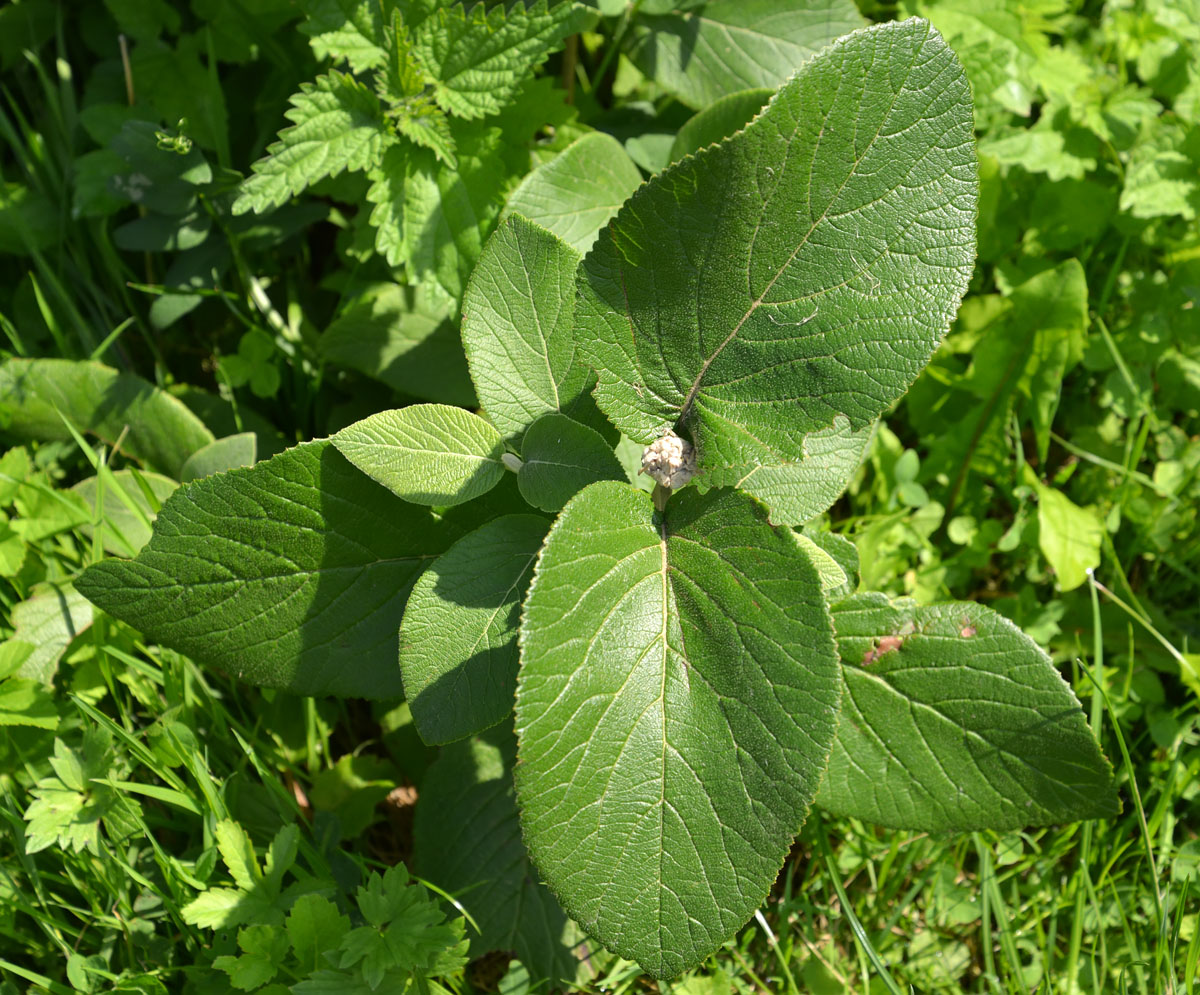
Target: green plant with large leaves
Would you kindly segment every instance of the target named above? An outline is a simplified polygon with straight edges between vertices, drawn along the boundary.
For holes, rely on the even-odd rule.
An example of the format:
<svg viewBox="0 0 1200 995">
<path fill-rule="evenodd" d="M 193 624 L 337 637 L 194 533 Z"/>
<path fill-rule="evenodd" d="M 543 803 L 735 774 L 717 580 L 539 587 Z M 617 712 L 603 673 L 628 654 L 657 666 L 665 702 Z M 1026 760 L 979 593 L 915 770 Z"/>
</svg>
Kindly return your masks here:
<svg viewBox="0 0 1200 995">
<path fill-rule="evenodd" d="M 567 915 L 603 945 L 663 978 L 699 964 L 760 906 L 812 805 L 902 828 L 951 831 L 1078 820 L 1116 811 L 1111 772 L 1070 689 L 1031 638 L 990 610 L 968 603 L 923 607 L 857 591 L 854 545 L 811 524 L 848 484 L 877 420 L 914 380 L 949 327 L 973 268 L 977 188 L 970 85 L 953 53 L 925 20 L 855 30 L 811 57 L 744 129 L 679 161 L 637 189 L 586 252 L 513 212 L 483 247 L 465 290 L 462 335 L 481 414 L 437 403 L 384 412 L 259 464 L 187 483 L 162 505 L 150 543 L 132 560 L 106 560 L 86 570 L 76 587 L 94 603 L 157 639 L 252 681 L 305 693 L 408 697 L 417 728 L 430 743 L 456 742 L 511 720 L 515 693 L 515 807 L 503 765 L 514 751 L 498 741 L 453 755 L 461 772 L 442 786 L 446 805 L 487 807 L 480 834 L 518 814 L 529 858 Z M 480 911 L 496 941 L 569 973 L 544 945 L 577 936 L 510 846 L 504 871 L 540 912 L 510 926 Z M 440 21 L 419 56 L 442 61 L 430 108 L 461 116 L 470 75 L 451 73 Z M 614 451 L 642 448 L 660 483 L 651 494 L 627 481 Z M 448 873 L 461 887 L 473 873 L 462 859 Z M 492 885 L 464 901 L 504 901 Z M 335 78 L 305 99 L 351 86 Z M 369 65 L 391 65 L 367 46 Z"/>
</svg>

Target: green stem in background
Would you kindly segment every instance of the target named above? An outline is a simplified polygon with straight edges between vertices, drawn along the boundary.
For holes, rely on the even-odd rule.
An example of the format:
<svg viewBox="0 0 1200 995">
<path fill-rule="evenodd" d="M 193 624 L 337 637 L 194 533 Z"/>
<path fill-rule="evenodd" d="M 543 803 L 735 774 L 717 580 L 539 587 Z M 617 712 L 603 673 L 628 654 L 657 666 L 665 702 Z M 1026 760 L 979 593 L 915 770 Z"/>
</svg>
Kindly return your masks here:
<svg viewBox="0 0 1200 995">
<path fill-rule="evenodd" d="M 630 22 L 629 7 L 622 13 L 610 43 L 606 50 L 598 68 L 592 75 L 592 85 L 589 92 L 601 85 L 612 61 L 619 53 L 622 40 Z"/>
<path fill-rule="evenodd" d="M 872 944 L 864 928 L 854 912 L 840 879 L 838 868 L 820 815 L 814 809 L 815 834 L 833 886 L 843 913 L 846 916 L 861 952 L 866 956 L 891 995 L 903 995 L 902 991 L 891 976 L 886 965 Z"/>
<path fill-rule="evenodd" d="M 1166 938 L 1167 919 L 1164 913 L 1164 901 L 1160 885 L 1156 860 L 1136 775 L 1119 722 L 1114 719 L 1112 727 L 1118 743 L 1138 817 L 1144 847 L 1152 879 L 1156 929 L 1160 940 L 1155 949 L 1155 962 L 1156 992 L 1164 974 L 1162 960 L 1167 947 Z M 1103 684 L 1103 652 L 1102 625 L 1097 591 L 1102 591 L 1111 599 L 1127 611 L 1182 661 L 1182 656 L 1152 627 L 1097 581 L 1090 569 L 1088 573 L 1092 605 L 1094 645 L 1094 662 L 1091 678 L 1093 686 L 1091 721 L 1093 731 L 1097 732 L 1102 715 L 1101 702 L 1112 714 L 1112 707 Z M 1168 993 L 1174 993 L 1175 985 L 1173 968 L 1165 973 Z M 1084 825 L 1085 839 L 1089 839 L 1093 823 L 1089 822 Z"/>
</svg>

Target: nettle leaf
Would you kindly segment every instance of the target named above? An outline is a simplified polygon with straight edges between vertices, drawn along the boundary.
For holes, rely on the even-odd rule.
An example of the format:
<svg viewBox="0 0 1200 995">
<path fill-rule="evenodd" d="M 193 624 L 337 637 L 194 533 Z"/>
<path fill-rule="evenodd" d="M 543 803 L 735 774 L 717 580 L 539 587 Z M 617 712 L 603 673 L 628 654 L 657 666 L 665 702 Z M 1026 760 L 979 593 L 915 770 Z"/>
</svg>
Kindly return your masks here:
<svg viewBox="0 0 1200 995">
<path fill-rule="evenodd" d="M 479 399 L 490 420 L 512 444 L 518 443 L 528 427 L 543 414 L 573 410 L 590 384 L 591 372 L 577 362 L 573 335 L 575 274 L 581 257 L 560 239 L 518 215 L 506 219 L 487 242 L 466 291 L 463 307 L 462 342 Z"/>
<path fill-rule="evenodd" d="M 646 444 L 679 421 L 696 443 L 700 470 L 712 484 L 733 483 L 753 466 L 794 460 L 809 433 L 829 428 L 844 414 L 854 431 L 865 427 L 909 387 L 947 329 L 973 268 L 976 186 L 970 91 L 960 65 L 928 23 L 915 19 L 868 28 L 843 38 L 809 61 L 745 130 L 672 166 L 638 190 L 603 233 L 580 269 L 576 338 L 599 373 L 596 401 L 626 436 Z"/>
<path fill-rule="evenodd" d="M 852 0 L 807 0 L 803 3 L 780 3 L 776 0 L 712 0 L 700 9 L 654 16 L 639 14 L 633 22 L 626 51 L 636 66 L 689 107 L 701 108 L 732 92 L 754 87 L 776 88 L 802 64 L 836 38 L 864 26 L 864 20 Z"/>
<path fill-rule="evenodd" d="M 442 404 L 421 404 L 398 410 L 380 412 L 341 430 L 331 439 L 341 453 L 357 467 L 407 502 L 447 507 L 466 502 L 493 488 L 505 474 L 503 438 L 489 422 L 471 412 Z"/>
<path fill-rule="evenodd" d="M 319 180 L 348 170 L 366 170 L 380 159 L 391 138 L 385 126 L 379 100 L 371 90 L 351 76 L 334 70 L 310 83 L 302 83 L 300 92 L 289 98 L 292 106 L 284 115 L 294 124 L 280 132 L 278 141 L 268 148 L 268 155 L 254 164 L 254 174 L 244 181 L 232 209 L 235 215 L 253 211 L 261 213 L 283 205 L 292 197 Z"/>
<path fill-rule="evenodd" d="M 112 445 L 120 437 L 122 452 L 176 479 L 189 455 L 215 440 L 211 431 L 179 400 L 138 376 L 119 372 L 100 363 L 59 359 L 11 359 L 0 366 L 0 412 L 6 433 L 21 440 L 72 440 L 65 418 L 78 430 L 96 435 Z"/>
<path fill-rule="evenodd" d="M 733 484 L 761 500 L 769 508 L 771 524 L 798 526 L 825 512 L 843 492 L 861 463 L 873 433 L 873 424 L 853 431 L 847 418 L 838 416 L 830 428 L 810 433 L 802 441 L 800 459 L 752 467 Z"/>
<path fill-rule="evenodd" d="M 105 560 L 88 568 L 75 584 L 80 592 L 105 611 L 143 631 L 148 637 L 250 682 L 300 693 L 388 698 L 403 692 L 396 662 L 397 624 L 410 589 L 423 567 L 463 534 L 464 526 L 405 504 L 359 472 L 325 439 L 304 444 L 252 467 L 201 479 L 182 487 L 161 507 L 151 541 L 134 560 Z"/>
<path fill-rule="evenodd" d="M 642 174 L 619 141 L 604 132 L 591 132 L 573 142 L 557 156 L 528 174 L 509 197 L 504 213 L 522 215 L 552 232 L 578 252 L 585 253 L 592 247 L 600 230 L 642 183 Z"/>
<path fill-rule="evenodd" d="M 459 540 L 430 566 L 413 587 L 400 626 L 400 663 L 405 693 L 418 731 L 426 744 L 450 743 L 491 727 L 511 715 L 518 660 L 516 643 L 520 604 L 532 574 L 534 561 L 549 529 L 548 519 L 533 515 L 511 515 L 499 517 Z"/>
<path fill-rule="evenodd" d="M 301 0 L 300 5 L 306 16 L 305 22 L 300 25 L 300 31 L 309 36 L 312 49 L 318 59 L 345 60 L 354 72 L 363 72 L 384 64 L 387 59 L 387 53 L 380 43 L 384 36 L 383 5 L 377 0 Z"/>
<path fill-rule="evenodd" d="M 450 121 L 450 132 L 456 152 L 457 170 L 446 168 L 431 149 L 394 145 L 370 175 L 373 182 L 367 197 L 375 205 L 370 221 L 377 230 L 377 248 L 392 265 L 405 264 L 414 283 L 433 276 L 452 299 L 461 299 L 466 282 L 477 261 L 486 237 L 498 217 L 511 172 L 505 158 L 505 136 L 500 129 L 473 122 Z"/>
<path fill-rule="evenodd" d="M 533 506 L 548 512 L 558 512 L 571 497 L 589 484 L 602 480 L 626 480 L 626 474 L 612 447 L 598 432 L 561 414 L 548 414 L 538 419 L 525 433 L 522 451 L 522 464 L 518 473 L 518 486 L 523 497 Z"/>
<path fill-rule="evenodd" d="M 682 490 L 659 515 L 648 495 L 625 484 L 601 481 L 572 498 L 550 532 L 525 603 L 516 709 L 520 751 L 516 782 L 526 843 L 541 873 L 568 913 L 609 948 L 662 978 L 696 965 L 745 922 L 766 896 L 815 795 L 835 731 L 839 679 L 830 623 L 818 575 L 789 530 L 773 529 L 760 505 L 738 492 Z"/>
<path fill-rule="evenodd" d="M 515 93 L 520 83 L 569 35 L 583 28 L 585 8 L 571 2 L 560 2 L 551 7 L 543 0 L 531 4 L 495 5 L 476 4 L 469 9 L 463 4 L 444 5 L 412 29 L 414 51 L 435 81 L 434 92 L 437 102 L 448 112 L 463 118 L 478 118 L 499 112 Z"/>
<path fill-rule="evenodd" d="M 423 780 L 413 828 L 414 865 L 417 873 L 458 898 L 480 929 L 471 933 L 471 956 L 480 956 L 492 950 L 513 950 L 535 982 L 548 980 L 550 989 L 576 990 L 596 974 L 601 950 L 586 939 L 578 925 L 569 919 L 533 868 L 522 840 L 511 771 L 517 749 L 510 725 L 443 749 Z"/>
<path fill-rule="evenodd" d="M 843 667 L 842 719 L 817 804 L 833 812 L 892 827 L 937 832 L 1014 828 L 1113 816 L 1119 811 L 1111 770 L 1086 723 L 1080 704 L 1045 653 L 1011 622 L 990 609 L 968 602 L 920 607 L 906 598 L 891 603 L 883 594 L 863 594 L 835 605 L 833 615 Z"/>
</svg>

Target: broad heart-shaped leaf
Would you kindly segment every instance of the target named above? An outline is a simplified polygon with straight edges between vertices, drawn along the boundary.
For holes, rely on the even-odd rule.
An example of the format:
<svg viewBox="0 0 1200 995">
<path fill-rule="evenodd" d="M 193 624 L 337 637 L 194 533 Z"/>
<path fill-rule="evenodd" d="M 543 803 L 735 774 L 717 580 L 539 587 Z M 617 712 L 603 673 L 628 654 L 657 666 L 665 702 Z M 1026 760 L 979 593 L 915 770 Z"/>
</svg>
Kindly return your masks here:
<svg viewBox="0 0 1200 995">
<path fill-rule="evenodd" d="M 441 506 L 455 505 L 471 500 L 495 486 L 506 472 L 502 462 L 503 442 L 495 428 L 481 417 L 455 407 L 438 404 L 424 404 L 374 414 L 339 431 L 331 440 L 354 465 L 400 497 L 414 503 Z"/>
<path fill-rule="evenodd" d="M 462 341 L 477 394 L 488 417 L 512 444 L 518 444 L 526 429 L 544 413 L 574 410 L 590 383 L 591 372 L 577 362 L 573 336 L 575 275 L 581 256 L 550 232 L 516 214 L 504 221 L 486 243 L 468 285 L 463 305 Z"/>
<path fill-rule="evenodd" d="M 639 15 L 633 22 L 628 48 L 631 59 L 645 73 L 688 106 L 701 108 L 728 94 L 751 87 L 776 88 L 806 60 L 836 38 L 863 26 L 864 20 L 852 0 L 794 0 L 785 4 L 774 0 L 713 0 L 697 10 L 655 16 Z"/>
<path fill-rule="evenodd" d="M 413 828 L 414 866 L 416 873 L 457 897 L 478 925 L 479 933 L 469 932 L 473 957 L 494 950 L 513 950 L 535 981 L 550 981 L 550 989 L 576 990 L 597 972 L 603 951 L 587 940 L 578 925 L 569 919 L 533 868 L 521 837 L 511 772 L 516 746 L 510 723 L 444 749 L 423 780 Z"/>
<path fill-rule="evenodd" d="M 450 743 L 493 726 L 511 715 L 517 670 L 517 635 L 519 607 L 550 524 L 546 518 L 533 515 L 510 515 L 497 518 L 459 540 L 424 572 L 412 589 L 400 627 L 400 664 L 405 692 L 417 730 L 426 744 Z"/>
<path fill-rule="evenodd" d="M 581 254 L 591 248 L 601 228 L 642 183 L 642 175 L 622 145 L 612 136 L 602 132 L 591 132 L 574 141 L 556 157 L 529 173 L 509 197 L 504 214 L 521 214 L 552 232 Z M 769 94 L 764 94 L 761 105 Z"/>
<path fill-rule="evenodd" d="M 920 607 L 906 598 L 891 603 L 883 594 L 862 594 L 835 605 L 833 615 L 845 681 L 840 726 L 817 803 L 830 811 L 898 828 L 936 832 L 1015 828 L 1115 815 L 1119 810 L 1111 769 L 1088 728 L 1078 700 L 1043 651 L 1013 623 L 989 609 L 969 602 Z"/>
<path fill-rule="evenodd" d="M 263 463 L 185 484 L 162 505 L 151 541 L 134 560 L 107 559 L 88 568 L 76 582 L 77 589 L 100 608 L 141 630 L 150 638 L 250 682 L 300 693 L 388 698 L 403 692 L 396 660 L 398 624 L 406 598 L 421 569 L 465 532 L 453 515 L 436 518 L 428 511 L 402 502 L 354 468 L 327 439 L 298 446 Z"/>
<path fill-rule="evenodd" d="M 927 22 L 916 19 L 864 29 L 841 39 L 807 63 L 745 130 L 670 167 L 639 190 L 606 229 L 581 266 L 575 337 L 599 373 L 596 402 L 625 435 L 647 444 L 677 422 L 694 437 L 701 474 L 796 459 L 808 433 L 830 427 L 841 413 L 855 431 L 866 426 L 910 386 L 946 330 L 966 287 L 973 263 L 976 189 L 970 90 L 958 62 Z"/>
<path fill-rule="evenodd" d="M 59 359 L 11 359 L 0 366 L 0 412 L 6 432 L 20 439 L 71 440 L 64 416 L 76 429 L 96 435 L 111 444 L 121 438 L 121 451 L 177 480 L 183 464 L 192 453 L 215 440 L 212 433 L 181 401 L 139 377 L 117 371 L 100 363 Z"/>
<path fill-rule="evenodd" d="M 532 505 L 544 511 L 558 512 L 572 496 L 589 484 L 602 480 L 626 480 L 625 472 L 613 449 L 598 432 L 561 414 L 546 414 L 533 423 L 525 434 L 522 451 L 522 464 L 518 473 L 518 486 L 523 497 Z"/>
<path fill-rule="evenodd" d="M 765 897 L 805 816 L 822 775 L 836 724 L 839 677 L 830 622 L 817 574 L 789 530 L 772 529 L 760 504 L 739 492 L 685 489 L 670 499 L 665 516 L 656 513 L 650 496 L 623 483 L 600 482 L 579 493 L 563 510 L 548 537 L 524 606 L 516 713 L 520 746 L 516 780 L 526 843 L 541 873 L 568 913 L 607 946 L 661 978 L 698 964 L 749 918 Z"/>
</svg>

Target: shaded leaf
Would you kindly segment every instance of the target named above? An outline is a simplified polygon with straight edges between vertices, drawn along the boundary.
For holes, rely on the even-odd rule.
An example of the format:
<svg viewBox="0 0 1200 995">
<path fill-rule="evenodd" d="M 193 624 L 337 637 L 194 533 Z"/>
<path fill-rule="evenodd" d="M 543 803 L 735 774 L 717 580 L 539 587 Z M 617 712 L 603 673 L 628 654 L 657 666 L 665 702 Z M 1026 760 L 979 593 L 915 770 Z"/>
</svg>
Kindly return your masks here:
<svg viewBox="0 0 1200 995">
<path fill-rule="evenodd" d="M 518 483 L 522 496 L 532 505 L 544 511 L 555 512 L 560 511 L 570 498 L 589 484 L 602 480 L 624 480 L 627 476 L 612 448 L 599 433 L 561 414 L 546 414 L 533 423 L 525 433 L 522 450 L 522 464 L 518 473 Z"/>
<path fill-rule="evenodd" d="M 151 541 L 133 561 L 106 560 L 87 568 L 76 585 L 97 606 L 143 631 L 146 636 L 250 682 L 306 694 L 332 694 L 382 698 L 398 696 L 402 690 L 396 659 L 397 623 L 411 586 L 424 565 L 462 535 L 463 527 L 402 502 L 359 472 L 326 439 L 304 444 L 253 467 L 199 480 L 180 488 L 162 507 Z"/>
<path fill-rule="evenodd" d="M 135 375 L 122 373 L 99 363 L 61 359 L 10 359 L 0 367 L 0 408 L 8 411 L 7 433 L 23 440 L 71 440 L 71 436 L 61 417 L 65 417 L 79 430 L 96 435 L 112 445 L 120 437 L 122 452 L 175 479 L 189 455 L 213 441 L 213 435 L 191 411 L 177 399 Z"/>
<path fill-rule="evenodd" d="M 413 718 L 422 739 L 429 744 L 451 743 L 501 722 L 511 714 L 518 662 L 516 641 L 521 603 L 550 522 L 535 515 L 508 515 L 497 518 L 459 540 L 430 566 L 415 584 L 400 626 L 400 667 Z"/>
<path fill-rule="evenodd" d="M 473 957 L 494 950 L 513 950 L 529 972 L 532 981 L 547 980 L 552 989 L 562 985 L 572 991 L 596 974 L 595 957 L 603 953 L 587 941 L 581 929 L 566 916 L 531 864 L 521 836 L 511 770 L 516 750 L 510 727 L 505 726 L 444 749 L 424 779 L 414 826 L 414 863 L 417 873 L 460 899 L 479 927 L 479 934 L 470 933 Z"/>
</svg>

